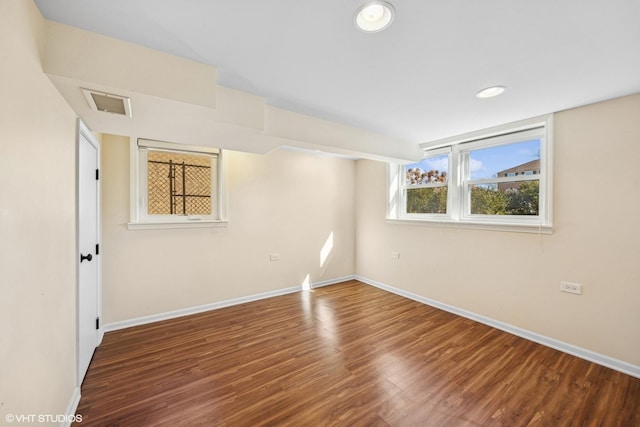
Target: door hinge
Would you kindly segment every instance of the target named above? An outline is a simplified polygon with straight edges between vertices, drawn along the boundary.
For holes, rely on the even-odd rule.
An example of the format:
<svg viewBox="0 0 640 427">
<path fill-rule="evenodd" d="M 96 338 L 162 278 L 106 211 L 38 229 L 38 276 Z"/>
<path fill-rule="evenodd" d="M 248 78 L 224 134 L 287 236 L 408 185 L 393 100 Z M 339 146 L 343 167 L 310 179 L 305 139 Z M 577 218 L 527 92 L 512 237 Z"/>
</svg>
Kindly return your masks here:
<svg viewBox="0 0 640 427">
<path fill-rule="evenodd" d="M 99 169 L 96 169 L 96 180 L 99 180 Z"/>
<path fill-rule="evenodd" d="M 96 244 L 96 248 L 95 251 L 96 255 L 99 255 L 99 244 Z"/>
<path fill-rule="evenodd" d="M 100 325 L 100 319 L 98 316 L 96 319 L 96 330 L 98 330 Z"/>
</svg>

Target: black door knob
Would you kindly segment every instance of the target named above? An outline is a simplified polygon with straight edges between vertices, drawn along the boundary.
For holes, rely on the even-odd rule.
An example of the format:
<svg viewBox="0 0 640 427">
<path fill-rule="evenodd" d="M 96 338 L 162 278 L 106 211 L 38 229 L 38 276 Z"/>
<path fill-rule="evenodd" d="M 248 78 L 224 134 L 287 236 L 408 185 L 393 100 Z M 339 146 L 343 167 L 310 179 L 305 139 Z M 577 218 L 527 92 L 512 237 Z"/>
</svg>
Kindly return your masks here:
<svg viewBox="0 0 640 427">
<path fill-rule="evenodd" d="M 90 261 L 88 262 L 92 261 L 93 256 L 90 253 L 85 256 L 85 255 L 80 254 L 80 260 L 81 264 L 84 260 Z"/>
</svg>

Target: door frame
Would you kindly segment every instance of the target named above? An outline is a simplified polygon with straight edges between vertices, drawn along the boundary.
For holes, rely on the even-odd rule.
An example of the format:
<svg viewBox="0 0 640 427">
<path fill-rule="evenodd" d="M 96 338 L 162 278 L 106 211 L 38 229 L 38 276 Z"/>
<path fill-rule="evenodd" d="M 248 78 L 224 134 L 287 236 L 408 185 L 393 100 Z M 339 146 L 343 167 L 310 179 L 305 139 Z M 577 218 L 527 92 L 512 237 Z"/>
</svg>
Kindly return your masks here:
<svg viewBox="0 0 640 427">
<path fill-rule="evenodd" d="M 79 388 L 84 378 L 84 373 L 80 374 L 80 261 L 80 188 L 81 171 L 80 158 L 80 147 L 82 136 L 96 149 L 96 164 L 100 170 L 101 149 L 100 143 L 89 129 L 79 117 L 77 121 L 75 184 L 76 182 L 76 246 L 75 250 L 76 276 L 76 346 L 76 384 Z M 97 306 L 97 314 L 100 320 L 96 340 L 96 348 L 101 343 L 104 333 L 102 318 L 102 267 L 101 220 L 101 176 L 98 175 L 97 184 L 97 191 L 96 195 L 97 201 L 96 219 L 97 223 L 96 235 L 97 242 L 100 246 L 100 255 L 93 258 L 97 264 L 96 300 Z"/>
</svg>

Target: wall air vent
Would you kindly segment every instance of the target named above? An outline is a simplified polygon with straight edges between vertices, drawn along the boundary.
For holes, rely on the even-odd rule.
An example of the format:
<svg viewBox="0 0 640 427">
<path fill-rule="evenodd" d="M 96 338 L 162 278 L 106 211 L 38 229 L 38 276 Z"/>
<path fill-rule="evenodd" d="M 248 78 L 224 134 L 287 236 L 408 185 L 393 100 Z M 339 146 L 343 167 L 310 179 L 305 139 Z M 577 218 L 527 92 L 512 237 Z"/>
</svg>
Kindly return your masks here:
<svg viewBox="0 0 640 427">
<path fill-rule="evenodd" d="M 131 103 L 129 97 L 107 93 L 89 89 L 81 88 L 82 91 L 89 105 L 93 110 L 132 117 L 131 108 Z"/>
</svg>

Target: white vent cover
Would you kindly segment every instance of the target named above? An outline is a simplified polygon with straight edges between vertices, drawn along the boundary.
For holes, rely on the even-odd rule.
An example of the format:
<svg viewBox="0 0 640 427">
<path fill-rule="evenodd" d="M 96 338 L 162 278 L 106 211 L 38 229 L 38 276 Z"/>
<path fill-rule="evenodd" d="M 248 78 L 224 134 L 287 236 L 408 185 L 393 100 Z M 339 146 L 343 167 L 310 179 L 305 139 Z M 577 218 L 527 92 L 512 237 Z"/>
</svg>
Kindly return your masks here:
<svg viewBox="0 0 640 427">
<path fill-rule="evenodd" d="M 131 103 L 129 97 L 107 93 L 89 89 L 81 88 L 82 91 L 89 105 L 93 110 L 132 117 L 131 108 Z"/>
</svg>

